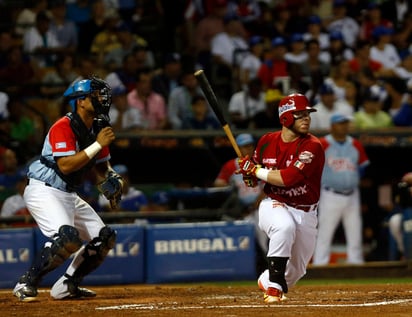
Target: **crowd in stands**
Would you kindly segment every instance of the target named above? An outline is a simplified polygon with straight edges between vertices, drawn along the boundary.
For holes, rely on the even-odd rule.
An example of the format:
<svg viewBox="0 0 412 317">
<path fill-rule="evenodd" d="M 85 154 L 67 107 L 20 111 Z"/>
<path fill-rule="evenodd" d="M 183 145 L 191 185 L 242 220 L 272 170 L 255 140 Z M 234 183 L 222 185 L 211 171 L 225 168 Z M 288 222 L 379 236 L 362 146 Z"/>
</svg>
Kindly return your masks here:
<svg viewBox="0 0 412 317">
<path fill-rule="evenodd" d="M 312 129 L 328 130 L 331 116 L 337 113 L 351 116 L 353 128 L 362 129 L 412 126 L 412 0 L 380 0 L 370 1 L 348 0 L 146 0 L 31 0 L 27 1 L 1 2 L 0 9 L 9 13 L 0 26 L 0 138 L 1 152 L 11 149 L 16 153 L 18 164 L 23 165 L 38 153 L 48 126 L 68 110 L 61 95 L 75 79 L 96 75 L 106 80 L 112 88 L 113 102 L 110 112 L 111 123 L 117 133 L 147 130 L 221 129 L 203 94 L 193 72 L 199 69 L 204 70 L 224 108 L 232 125 L 238 129 L 278 129 L 280 125 L 277 114 L 277 105 L 282 96 L 294 92 L 304 93 L 318 111 L 312 118 Z"/>
</svg>

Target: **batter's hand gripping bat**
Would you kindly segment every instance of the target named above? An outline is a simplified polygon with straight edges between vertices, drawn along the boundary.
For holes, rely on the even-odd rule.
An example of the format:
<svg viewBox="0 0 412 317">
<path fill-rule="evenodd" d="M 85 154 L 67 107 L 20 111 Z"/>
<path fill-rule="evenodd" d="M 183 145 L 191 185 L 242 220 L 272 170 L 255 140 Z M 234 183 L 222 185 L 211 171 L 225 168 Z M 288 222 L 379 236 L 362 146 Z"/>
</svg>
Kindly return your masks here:
<svg viewBox="0 0 412 317">
<path fill-rule="evenodd" d="M 231 129 L 224 116 L 215 94 L 203 70 L 199 70 L 194 73 L 194 75 L 197 79 L 204 94 L 208 102 L 212 108 L 220 123 L 234 150 L 239 158 L 243 157 L 238 145 L 236 142 Z"/>
</svg>

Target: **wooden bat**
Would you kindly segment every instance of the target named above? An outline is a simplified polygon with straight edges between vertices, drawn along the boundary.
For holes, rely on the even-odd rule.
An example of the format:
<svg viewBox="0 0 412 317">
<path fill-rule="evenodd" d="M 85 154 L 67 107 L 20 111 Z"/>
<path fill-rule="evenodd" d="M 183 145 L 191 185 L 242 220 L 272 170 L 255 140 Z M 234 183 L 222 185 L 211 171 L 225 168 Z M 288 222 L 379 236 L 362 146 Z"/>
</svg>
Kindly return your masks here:
<svg viewBox="0 0 412 317">
<path fill-rule="evenodd" d="M 236 142 L 231 129 L 224 116 L 216 96 L 203 70 L 199 70 L 194 73 L 194 75 L 197 79 L 204 94 L 208 102 L 212 108 L 232 146 L 236 153 L 239 158 L 243 157 L 238 145 Z"/>
</svg>

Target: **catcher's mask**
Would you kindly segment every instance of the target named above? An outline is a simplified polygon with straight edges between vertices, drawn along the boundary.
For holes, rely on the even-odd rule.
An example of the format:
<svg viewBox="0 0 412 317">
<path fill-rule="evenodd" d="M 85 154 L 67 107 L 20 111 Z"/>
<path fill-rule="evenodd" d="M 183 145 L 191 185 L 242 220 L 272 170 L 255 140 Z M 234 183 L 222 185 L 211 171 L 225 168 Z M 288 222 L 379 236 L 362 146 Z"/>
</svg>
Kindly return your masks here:
<svg viewBox="0 0 412 317">
<path fill-rule="evenodd" d="M 309 112 L 313 112 L 317 111 L 316 109 L 311 107 L 308 98 L 304 95 L 298 93 L 294 93 L 282 98 L 279 104 L 279 109 L 278 107 L 280 123 L 284 126 L 289 128 L 293 126 L 295 120 L 294 113 L 299 111 L 308 110 Z"/>
<path fill-rule="evenodd" d="M 97 116 L 108 116 L 109 111 L 111 104 L 111 89 L 109 85 L 103 80 L 93 76 L 89 79 L 77 80 L 71 84 L 63 94 L 65 101 L 71 106 L 73 113 L 76 109 L 76 100 L 80 98 L 84 98 L 90 95 L 91 101 Z"/>
</svg>

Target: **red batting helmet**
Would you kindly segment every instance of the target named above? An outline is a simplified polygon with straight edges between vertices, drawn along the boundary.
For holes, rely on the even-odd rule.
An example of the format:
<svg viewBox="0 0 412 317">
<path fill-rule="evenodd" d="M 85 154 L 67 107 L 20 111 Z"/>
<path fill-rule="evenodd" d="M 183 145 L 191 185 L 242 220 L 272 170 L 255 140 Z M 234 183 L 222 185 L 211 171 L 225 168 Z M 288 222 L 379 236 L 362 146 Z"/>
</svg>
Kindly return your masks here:
<svg viewBox="0 0 412 317">
<path fill-rule="evenodd" d="M 293 116 L 294 112 L 306 110 L 313 112 L 317 111 L 316 109 L 311 107 L 308 99 L 304 94 L 294 93 L 289 95 L 282 98 L 279 104 L 279 108 L 278 109 L 280 122 L 283 126 L 290 127 L 293 125 L 295 120 Z"/>
</svg>

